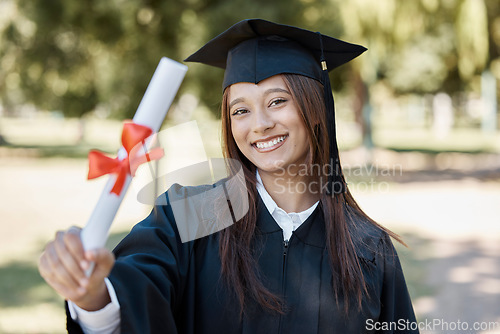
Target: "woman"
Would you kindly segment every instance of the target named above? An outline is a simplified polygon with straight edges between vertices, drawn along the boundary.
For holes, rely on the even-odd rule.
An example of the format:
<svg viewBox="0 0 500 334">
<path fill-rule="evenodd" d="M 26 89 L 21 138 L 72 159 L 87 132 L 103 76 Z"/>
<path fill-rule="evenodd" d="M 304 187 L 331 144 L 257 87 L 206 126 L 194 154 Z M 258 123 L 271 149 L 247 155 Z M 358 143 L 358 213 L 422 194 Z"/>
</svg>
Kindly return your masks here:
<svg viewBox="0 0 500 334">
<path fill-rule="evenodd" d="M 103 249 L 84 253 L 76 229 L 58 233 L 55 241 L 49 244 L 40 261 L 40 271 L 49 284 L 69 301 L 68 329 L 72 332 L 84 332 L 163 333 L 414 333 L 415 318 L 398 258 L 389 237 L 400 238 L 377 224 L 362 212 L 347 189 L 340 167 L 335 131 L 333 100 L 327 71 L 363 53 L 364 48 L 309 31 L 260 20 L 245 20 L 228 29 L 187 59 L 225 68 L 224 89 L 222 108 L 223 148 L 226 157 L 241 162 L 245 176 L 249 206 L 248 213 L 233 225 L 219 232 L 185 243 L 181 242 L 171 205 L 156 206 L 150 216 L 136 226 L 114 251 L 115 256 Z M 97 264 L 93 274 L 87 279 L 84 274 L 91 260 Z"/>
</svg>

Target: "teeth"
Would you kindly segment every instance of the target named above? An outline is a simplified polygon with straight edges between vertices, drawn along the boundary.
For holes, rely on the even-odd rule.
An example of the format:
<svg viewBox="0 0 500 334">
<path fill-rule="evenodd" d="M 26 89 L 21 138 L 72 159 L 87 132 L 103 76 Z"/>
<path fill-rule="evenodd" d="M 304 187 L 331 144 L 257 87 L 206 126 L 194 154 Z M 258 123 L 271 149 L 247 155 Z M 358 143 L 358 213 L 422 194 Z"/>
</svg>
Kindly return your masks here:
<svg viewBox="0 0 500 334">
<path fill-rule="evenodd" d="M 287 136 L 283 136 L 278 138 L 277 138 L 268 142 L 260 142 L 256 143 L 256 147 L 262 149 L 262 148 L 266 148 L 271 147 L 277 144 L 278 143 L 282 142 L 286 137 Z"/>
</svg>

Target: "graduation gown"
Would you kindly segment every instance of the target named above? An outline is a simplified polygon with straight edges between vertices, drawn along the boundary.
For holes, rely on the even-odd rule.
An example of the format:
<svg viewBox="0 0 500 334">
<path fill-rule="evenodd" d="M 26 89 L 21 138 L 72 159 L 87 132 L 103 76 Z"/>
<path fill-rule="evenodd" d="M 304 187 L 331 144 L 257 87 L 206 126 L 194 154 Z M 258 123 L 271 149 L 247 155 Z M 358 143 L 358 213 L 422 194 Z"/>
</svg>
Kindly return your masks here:
<svg viewBox="0 0 500 334">
<path fill-rule="evenodd" d="M 264 310 L 255 302 L 248 299 L 247 313 L 240 319 L 238 302 L 221 277 L 221 264 L 219 256 L 219 232 L 193 241 L 181 243 L 171 207 L 167 205 L 155 206 L 150 216 L 135 226 L 130 233 L 115 249 L 116 261 L 109 278 L 115 288 L 121 309 L 121 333 L 184 333 L 188 334 L 231 333 L 251 334 L 256 333 L 419 333 L 408 329 L 407 324 L 415 323 L 415 316 L 397 255 L 387 234 L 368 224 L 360 224 L 355 239 L 358 254 L 369 292 L 363 299 L 362 310 L 358 309 L 356 302 L 351 300 L 349 312 L 346 316 L 342 294 L 337 304 L 332 286 L 332 274 L 325 245 L 325 230 L 323 216 L 319 206 L 293 234 L 287 246 L 284 242 L 282 231 L 259 198 L 257 228 L 255 243 L 258 265 L 265 286 L 284 300 L 287 308 L 286 315 L 281 315 Z M 68 317 L 68 332 L 81 333 L 80 327 Z"/>
</svg>

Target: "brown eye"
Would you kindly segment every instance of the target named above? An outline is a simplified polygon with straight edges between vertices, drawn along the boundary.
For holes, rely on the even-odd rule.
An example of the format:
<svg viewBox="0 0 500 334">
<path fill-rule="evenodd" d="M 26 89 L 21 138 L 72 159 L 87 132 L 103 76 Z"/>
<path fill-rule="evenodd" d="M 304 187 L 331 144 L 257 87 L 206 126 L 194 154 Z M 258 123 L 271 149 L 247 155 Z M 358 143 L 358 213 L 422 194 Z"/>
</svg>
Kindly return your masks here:
<svg viewBox="0 0 500 334">
<path fill-rule="evenodd" d="M 277 98 L 279 99 L 276 99 L 272 101 L 271 102 L 269 106 L 272 107 L 272 106 L 276 106 L 283 103 L 287 101 L 288 100 L 281 98 Z"/>
<path fill-rule="evenodd" d="M 248 112 L 249 111 L 243 108 L 239 108 L 241 109 L 238 109 L 233 112 L 232 113 L 231 115 L 233 116 L 240 115 L 244 114 Z"/>
</svg>

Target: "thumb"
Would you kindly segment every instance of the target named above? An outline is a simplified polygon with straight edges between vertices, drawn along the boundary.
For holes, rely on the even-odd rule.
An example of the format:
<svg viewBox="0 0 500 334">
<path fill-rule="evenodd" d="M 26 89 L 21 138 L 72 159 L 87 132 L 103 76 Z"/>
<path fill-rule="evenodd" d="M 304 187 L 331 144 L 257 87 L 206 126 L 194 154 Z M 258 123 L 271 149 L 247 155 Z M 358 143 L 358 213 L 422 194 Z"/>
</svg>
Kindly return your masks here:
<svg viewBox="0 0 500 334">
<path fill-rule="evenodd" d="M 115 258 L 113 254 L 108 249 L 104 248 L 101 248 L 92 250 L 85 252 L 85 257 L 88 262 L 94 262 L 94 269 L 91 275 L 99 280 L 103 278 L 108 276 L 115 262 Z"/>
</svg>

